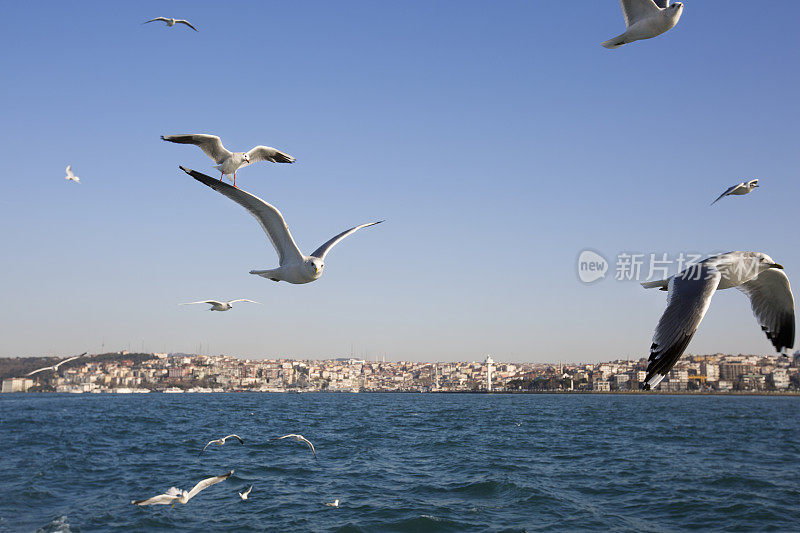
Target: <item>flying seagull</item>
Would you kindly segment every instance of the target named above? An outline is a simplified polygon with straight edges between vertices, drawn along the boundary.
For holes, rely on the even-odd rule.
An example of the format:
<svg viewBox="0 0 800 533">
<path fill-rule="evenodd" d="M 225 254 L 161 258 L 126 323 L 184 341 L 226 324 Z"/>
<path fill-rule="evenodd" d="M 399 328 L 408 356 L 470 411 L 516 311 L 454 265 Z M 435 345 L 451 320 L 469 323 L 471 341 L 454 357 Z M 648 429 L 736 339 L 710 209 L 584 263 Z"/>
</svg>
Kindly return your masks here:
<svg viewBox="0 0 800 533">
<path fill-rule="evenodd" d="M 724 192 L 713 202 L 710 204 L 712 205 L 721 199 L 726 196 L 733 195 L 744 195 L 750 193 L 754 188 L 759 187 L 758 183 L 759 179 L 754 179 L 749 181 L 740 183 L 736 185 L 730 187 Z"/>
<path fill-rule="evenodd" d="M 339 507 L 339 499 L 337 499 L 332 502 L 328 503 L 325 503 L 326 506 L 333 507 Z"/>
<path fill-rule="evenodd" d="M 189 492 L 182 490 L 172 486 L 166 493 L 143 500 L 135 500 L 131 501 L 132 504 L 141 506 L 152 505 L 166 505 L 178 503 L 185 504 L 201 491 L 213 485 L 226 480 L 233 474 L 234 469 L 225 474 L 205 479 L 196 484 Z"/>
<path fill-rule="evenodd" d="M 233 175 L 233 184 L 235 188 L 236 171 L 253 163 L 264 161 L 269 161 L 275 163 L 293 163 L 295 158 L 277 149 L 265 146 L 256 146 L 248 152 L 231 152 L 224 147 L 219 137 L 214 135 L 200 134 L 181 134 L 175 135 L 160 136 L 162 140 L 181 144 L 193 144 L 198 146 L 203 152 L 217 163 L 216 167 L 221 173 L 220 181 L 226 175 Z"/>
<path fill-rule="evenodd" d="M 245 492 L 241 493 L 242 492 L 238 493 L 238 494 L 243 501 L 246 501 L 248 498 L 251 491 L 253 487 L 253 485 L 251 485 Z"/>
<path fill-rule="evenodd" d="M 142 23 L 145 24 L 157 21 L 161 21 L 165 22 L 168 27 L 172 27 L 176 24 L 183 24 L 189 27 L 195 31 L 198 31 L 193 25 L 186 20 L 182 19 L 169 18 L 163 17 L 158 17 Z"/>
<path fill-rule="evenodd" d="M 181 305 L 206 304 L 211 304 L 210 311 L 227 311 L 231 309 L 233 303 L 239 302 L 260 303 L 249 299 L 236 299 L 231 301 L 223 302 L 212 300 L 200 301 L 178 304 Z"/>
<path fill-rule="evenodd" d="M 289 438 L 294 440 L 298 442 L 307 444 L 316 460 L 316 456 L 315 449 L 312 443 L 307 439 L 301 435 L 295 434 L 289 434 L 284 436 L 270 439 L 272 441 L 276 440 L 280 440 Z"/>
<path fill-rule="evenodd" d="M 65 179 L 69 181 L 73 181 L 77 183 L 80 183 L 80 178 L 74 175 L 74 174 L 71 168 L 71 164 L 66 167 L 66 174 Z"/>
<path fill-rule="evenodd" d="M 669 6 L 669 0 L 620 0 L 621 5 L 627 29 L 625 33 L 619 36 L 601 43 L 606 48 L 613 49 L 638 40 L 653 38 L 669 30 L 675 26 L 680 18 L 683 10 L 683 5 L 680 1 Z"/>
<path fill-rule="evenodd" d="M 309 256 L 302 254 L 293 239 L 284 218 L 276 208 L 257 197 L 204 174 L 181 166 L 182 170 L 197 180 L 231 199 L 246 208 L 250 214 L 257 219 L 278 253 L 280 268 L 268 270 L 252 270 L 249 274 L 255 274 L 274 281 L 284 281 L 294 284 L 302 284 L 312 282 L 319 278 L 323 272 L 325 255 L 341 240 L 362 228 L 381 223 L 382 221 L 367 223 L 349 229 L 335 236 L 322 245 Z"/>
<path fill-rule="evenodd" d="M 87 354 L 87 352 L 82 353 L 82 354 L 65 359 L 58 363 L 52 366 L 45 367 L 38 369 L 26 374 L 26 376 L 30 376 L 37 373 L 44 371 L 49 370 L 57 371 L 60 366 L 70 361 L 74 360 L 83 356 Z"/>
<path fill-rule="evenodd" d="M 711 257 L 690 267 L 678 274 L 667 279 L 641 284 L 646 288 L 658 288 L 668 290 L 667 307 L 658 323 L 650 350 L 649 363 L 643 389 L 648 390 L 658 385 L 684 352 L 709 307 L 714 291 L 735 287 L 750 298 L 752 309 L 763 331 L 779 353 L 786 348 L 793 348 L 795 332 L 794 301 L 788 278 L 780 265 L 764 253 L 735 251 Z"/>
<path fill-rule="evenodd" d="M 236 439 L 243 445 L 243 441 L 238 435 L 232 434 L 219 439 L 212 440 L 207 443 L 198 455 L 199 456 L 204 452 L 207 447 L 213 444 L 221 446 L 225 444 L 227 439 L 232 437 Z"/>
</svg>

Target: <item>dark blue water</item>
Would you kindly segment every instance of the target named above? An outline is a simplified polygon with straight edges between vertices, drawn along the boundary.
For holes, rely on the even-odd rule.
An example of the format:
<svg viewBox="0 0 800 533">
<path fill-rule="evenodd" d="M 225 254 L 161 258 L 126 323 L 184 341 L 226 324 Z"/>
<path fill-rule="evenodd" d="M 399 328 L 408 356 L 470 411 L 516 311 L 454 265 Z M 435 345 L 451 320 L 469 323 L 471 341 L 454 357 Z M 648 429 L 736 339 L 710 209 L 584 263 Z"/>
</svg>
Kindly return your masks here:
<svg viewBox="0 0 800 533">
<path fill-rule="evenodd" d="M 0 455 L 0 530 L 21 531 L 185 530 L 290 531 L 507 531 L 576 530 L 667 531 L 679 529 L 726 530 L 800 530 L 800 398 L 737 397 L 359 394 L 299 394 L 1 395 L 0 426 L 4 451 Z M 187 490 L 204 477 L 221 474 L 235 468 L 232 478 L 200 493 L 186 505 L 133 507 L 129 500 L 154 496 L 174 485 Z M 246 442 L 211 448 L 199 459 L 197 454 L 207 440 L 233 432 L 240 434 Z M 316 443 L 318 462 L 302 444 L 266 439 L 291 432 L 301 433 Z M 250 500 L 243 503 L 235 492 L 253 484 Z M 324 503 L 340 499 L 340 508 L 325 507 Z"/>
</svg>

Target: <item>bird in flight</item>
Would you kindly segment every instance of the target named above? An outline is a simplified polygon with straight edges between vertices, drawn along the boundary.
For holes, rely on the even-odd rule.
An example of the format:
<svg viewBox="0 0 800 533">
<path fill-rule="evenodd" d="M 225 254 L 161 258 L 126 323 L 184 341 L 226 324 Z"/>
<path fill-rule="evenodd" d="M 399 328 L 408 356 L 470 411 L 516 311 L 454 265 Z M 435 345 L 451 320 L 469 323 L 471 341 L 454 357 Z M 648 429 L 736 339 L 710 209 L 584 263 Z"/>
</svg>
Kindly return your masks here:
<svg viewBox="0 0 800 533">
<path fill-rule="evenodd" d="M 71 168 L 71 164 L 66 167 L 66 174 L 65 179 L 69 181 L 74 181 L 72 182 L 80 183 L 80 178 L 76 176 L 73 172 Z"/>
<path fill-rule="evenodd" d="M 255 301 L 247 299 L 237 299 L 225 302 L 213 300 L 200 301 L 178 304 L 181 305 L 206 304 L 212 305 L 209 311 L 227 311 L 231 309 L 233 303 L 239 302 L 260 303 Z"/>
<path fill-rule="evenodd" d="M 199 456 L 204 452 L 207 447 L 213 444 L 221 446 L 225 444 L 228 438 L 234 438 L 238 440 L 242 445 L 244 444 L 242 439 L 238 435 L 232 434 L 219 439 L 211 440 L 206 444 L 198 455 Z"/>
<path fill-rule="evenodd" d="M 307 444 L 316 460 L 316 455 L 314 445 L 307 439 L 301 435 L 297 434 L 289 434 L 284 436 L 271 439 L 271 441 L 287 439 L 287 438 L 297 441 L 295 442 L 303 443 Z"/>
<path fill-rule="evenodd" d="M 360 229 L 381 223 L 382 221 L 367 223 L 349 229 L 335 236 L 322 245 L 309 256 L 302 254 L 293 239 L 283 216 L 274 206 L 247 192 L 193 170 L 181 166 L 180 168 L 195 179 L 226 196 L 244 207 L 259 223 L 278 253 L 280 268 L 268 270 L 253 270 L 249 272 L 277 282 L 284 281 L 294 284 L 302 284 L 312 282 L 319 278 L 323 271 L 325 257 L 332 247 L 345 238 Z"/>
<path fill-rule="evenodd" d="M 730 187 L 724 192 L 715 200 L 710 204 L 712 205 L 721 199 L 726 196 L 733 195 L 744 195 L 749 193 L 753 191 L 753 189 L 759 187 L 758 183 L 759 179 L 754 179 L 749 181 L 740 183 L 736 185 Z"/>
<path fill-rule="evenodd" d="M 198 31 L 193 25 L 186 20 L 182 19 L 169 18 L 163 17 L 157 17 L 147 21 L 142 24 L 152 23 L 150 22 L 160 21 L 165 22 L 168 27 L 172 27 L 176 24 L 183 24 L 189 27 L 195 31 Z"/>
<path fill-rule="evenodd" d="M 794 346 L 795 328 L 794 301 L 788 278 L 780 265 L 767 255 L 759 252 L 730 252 L 708 258 L 665 280 L 642 283 L 645 288 L 657 288 L 668 291 L 667 306 L 657 325 L 650 350 L 649 362 L 643 389 L 648 390 L 658 385 L 682 355 L 691 340 L 708 309 L 715 291 L 735 287 L 749 297 L 754 314 L 765 334 L 779 353 Z"/>
<path fill-rule="evenodd" d="M 668 0 L 620 0 L 625 21 L 627 28 L 626 32 L 614 38 L 601 43 L 603 47 L 613 49 L 638 40 L 653 38 L 673 28 L 678 22 L 683 11 L 683 5 L 680 1 L 670 5 Z"/>
<path fill-rule="evenodd" d="M 26 374 L 26 376 L 30 376 L 37 373 L 48 370 L 57 371 L 60 366 L 68 362 L 84 356 L 87 352 L 82 353 L 82 354 L 65 359 L 58 363 L 52 366 L 45 367 L 38 369 Z"/>
<path fill-rule="evenodd" d="M 193 144 L 197 146 L 208 156 L 217 163 L 216 167 L 221 173 L 220 181 L 227 175 L 232 175 L 234 188 L 236 186 L 235 182 L 237 170 L 256 162 L 267 161 L 275 163 L 293 163 L 295 158 L 277 149 L 261 145 L 253 148 L 247 152 L 231 152 L 224 147 L 219 136 L 200 134 L 180 134 L 174 135 L 161 136 L 161 140 L 182 144 Z"/>
<path fill-rule="evenodd" d="M 201 491 L 213 485 L 226 480 L 233 474 L 234 469 L 225 474 L 205 479 L 196 484 L 189 492 L 182 490 L 172 486 L 166 493 L 142 500 L 134 500 L 130 502 L 134 505 L 142 506 L 153 505 L 166 505 L 178 503 L 185 504 Z"/>
<path fill-rule="evenodd" d="M 248 498 L 251 491 L 253 487 L 253 485 L 251 485 L 246 491 L 238 493 L 238 494 L 243 501 L 246 501 Z"/>
</svg>

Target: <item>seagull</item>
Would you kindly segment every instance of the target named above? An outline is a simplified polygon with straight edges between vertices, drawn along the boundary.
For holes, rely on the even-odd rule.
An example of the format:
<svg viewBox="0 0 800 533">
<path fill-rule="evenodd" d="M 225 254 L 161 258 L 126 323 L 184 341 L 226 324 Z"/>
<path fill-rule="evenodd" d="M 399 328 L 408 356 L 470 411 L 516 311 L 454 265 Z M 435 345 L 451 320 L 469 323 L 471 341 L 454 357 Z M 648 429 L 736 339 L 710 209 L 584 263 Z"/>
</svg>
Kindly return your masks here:
<svg viewBox="0 0 800 533">
<path fill-rule="evenodd" d="M 667 307 L 658 323 L 650 350 L 649 363 L 643 389 L 648 390 L 658 385 L 681 356 L 695 333 L 710 304 L 715 291 L 735 287 L 750 298 L 752 310 L 762 329 L 777 351 L 782 354 L 784 348 L 793 348 L 795 332 L 794 301 L 788 278 L 780 265 L 764 253 L 735 251 L 711 257 L 691 266 L 677 275 L 664 280 L 642 283 L 645 288 L 657 288 L 668 290 Z"/>
<path fill-rule="evenodd" d="M 143 500 L 135 500 L 131 501 L 132 504 L 141 506 L 152 505 L 166 505 L 178 503 L 185 504 L 202 490 L 227 479 L 233 474 L 234 469 L 225 474 L 205 479 L 196 484 L 189 492 L 179 489 L 175 487 L 171 487 L 166 493 Z"/>
<path fill-rule="evenodd" d="M 221 173 L 220 181 L 226 175 L 233 175 L 233 184 L 235 188 L 236 171 L 253 163 L 264 161 L 270 161 L 274 163 L 293 163 L 295 158 L 277 149 L 265 146 L 256 146 L 248 152 L 231 152 L 224 147 L 219 136 L 200 134 L 181 134 L 177 135 L 160 136 L 162 140 L 181 144 L 195 144 L 207 155 L 217 163 L 216 167 Z"/>
<path fill-rule="evenodd" d="M 211 304 L 209 311 L 227 311 L 231 309 L 233 303 L 239 302 L 260 303 L 255 301 L 247 299 L 236 299 L 231 301 L 223 302 L 212 300 L 200 301 L 178 304 L 181 305 L 204 304 Z"/>
<path fill-rule="evenodd" d="M 257 197 L 206 175 L 181 166 L 182 170 L 197 180 L 231 199 L 246 208 L 258 221 L 274 246 L 279 256 L 279 268 L 268 270 L 253 270 L 249 273 L 258 275 L 276 282 L 283 281 L 294 284 L 301 284 L 313 282 L 320 277 L 323 271 L 325 257 L 332 247 L 346 237 L 362 228 L 381 223 L 382 221 L 367 223 L 349 229 L 335 236 L 322 245 L 309 256 L 302 254 L 293 239 L 284 218 L 276 208 Z"/>
<path fill-rule="evenodd" d="M 212 440 L 207 443 L 198 455 L 199 457 L 203 453 L 208 446 L 215 444 L 221 446 L 225 444 L 227 439 L 232 437 L 237 439 L 242 445 L 244 444 L 242 439 L 238 435 L 232 434 L 219 439 Z"/>
<path fill-rule="evenodd" d="M 186 20 L 182 19 L 169 18 L 163 17 L 158 17 L 153 19 L 152 19 L 143 23 L 144 24 L 157 21 L 161 21 L 165 22 L 168 27 L 172 27 L 176 24 L 182 24 L 186 25 L 195 31 L 198 31 L 193 25 Z"/>
<path fill-rule="evenodd" d="M 326 506 L 333 507 L 339 507 L 339 499 L 337 499 L 332 502 L 328 503 L 325 503 Z"/>
<path fill-rule="evenodd" d="M 45 367 L 38 369 L 26 374 L 26 377 L 43 371 L 50 370 L 57 371 L 60 366 L 70 361 L 74 360 L 83 356 L 87 354 L 87 352 L 82 353 L 82 354 L 68 358 L 52 366 Z"/>
<path fill-rule="evenodd" d="M 77 183 L 80 183 L 80 178 L 74 175 L 74 174 L 71 168 L 71 164 L 66 167 L 66 174 L 65 179 L 69 181 L 73 181 Z"/>
<path fill-rule="evenodd" d="M 246 501 L 253 487 L 253 485 L 251 485 L 246 491 L 242 493 L 238 493 L 240 497 L 243 501 Z"/>
<path fill-rule="evenodd" d="M 276 440 L 280 440 L 290 438 L 298 442 L 307 444 L 311 450 L 315 459 L 316 457 L 315 449 L 312 443 L 307 439 L 301 435 L 295 434 L 289 434 L 284 436 L 276 438 L 270 439 L 272 441 Z"/>
<path fill-rule="evenodd" d="M 713 202 L 710 204 L 712 205 L 724 197 L 730 195 L 744 195 L 750 193 L 754 188 L 759 187 L 758 183 L 759 179 L 754 179 L 749 181 L 740 183 L 736 185 L 730 187 L 724 192 Z"/>
<path fill-rule="evenodd" d="M 606 48 L 613 49 L 634 41 L 652 38 L 666 32 L 675 26 L 680 18 L 683 10 L 683 5 L 680 1 L 669 6 L 669 0 L 620 0 L 621 5 L 627 28 L 626 32 L 619 36 L 601 43 Z"/>
</svg>

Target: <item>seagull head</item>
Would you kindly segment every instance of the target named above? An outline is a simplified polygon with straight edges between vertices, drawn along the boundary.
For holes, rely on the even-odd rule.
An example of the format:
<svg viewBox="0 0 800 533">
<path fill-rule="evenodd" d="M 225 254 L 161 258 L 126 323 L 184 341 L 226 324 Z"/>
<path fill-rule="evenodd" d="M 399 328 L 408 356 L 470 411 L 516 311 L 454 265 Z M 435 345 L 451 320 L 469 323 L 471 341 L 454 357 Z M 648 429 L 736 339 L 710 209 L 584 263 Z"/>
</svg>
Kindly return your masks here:
<svg viewBox="0 0 800 533">
<path fill-rule="evenodd" d="M 323 271 L 324 267 L 324 262 L 320 259 L 316 257 L 309 257 L 306 263 L 307 270 L 309 275 L 314 279 L 318 279 L 321 275 Z"/>
<path fill-rule="evenodd" d="M 679 2 L 675 2 L 675 3 L 669 6 L 666 11 L 670 18 L 676 23 L 682 14 L 683 8 L 683 3 Z"/>
<path fill-rule="evenodd" d="M 775 262 L 771 257 L 766 254 L 758 252 L 757 255 L 759 259 L 759 271 L 767 270 L 772 268 L 784 270 L 783 266 Z"/>
<path fill-rule="evenodd" d="M 760 180 L 756 179 L 753 179 L 748 182 L 748 186 L 751 188 L 759 187 L 758 182 Z"/>
<path fill-rule="evenodd" d="M 245 163 L 250 164 L 251 162 L 249 155 L 246 153 L 243 154 L 243 159 Z"/>
</svg>

